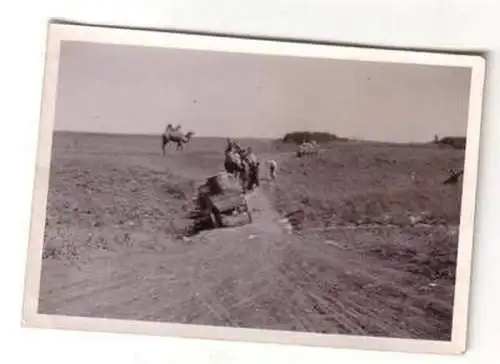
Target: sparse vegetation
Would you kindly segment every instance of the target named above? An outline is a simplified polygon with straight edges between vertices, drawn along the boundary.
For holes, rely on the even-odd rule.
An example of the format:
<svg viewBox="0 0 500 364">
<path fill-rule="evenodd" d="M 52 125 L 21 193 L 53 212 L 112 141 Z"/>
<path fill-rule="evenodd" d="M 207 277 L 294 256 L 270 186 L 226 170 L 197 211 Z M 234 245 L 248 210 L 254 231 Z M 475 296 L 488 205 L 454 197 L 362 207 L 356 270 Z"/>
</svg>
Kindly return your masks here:
<svg viewBox="0 0 500 364">
<path fill-rule="evenodd" d="M 116 137 L 76 135 L 56 135 L 51 174 L 43 257 L 40 312 L 89 316 L 366 335 L 442 340 L 450 339 L 460 208 L 461 185 L 442 185 L 450 169 L 463 167 L 464 151 L 452 148 L 420 147 L 359 142 L 323 143 L 319 156 L 302 159 L 295 157 L 295 141 L 246 141 L 241 144 L 251 146 L 261 160 L 272 158 L 279 161 L 277 181 L 262 184 L 258 191 L 268 210 L 265 225 L 251 224 L 236 229 L 214 230 L 186 240 L 178 238 L 189 222 L 187 215 L 196 184 L 222 169 L 225 140 L 196 138 L 180 152 L 169 148 L 166 159 L 158 151 L 157 137 Z M 275 221 L 286 216 L 296 229 L 295 235 L 282 232 Z"/>
<path fill-rule="evenodd" d="M 284 214 L 299 208 L 305 211 L 305 225 L 311 227 L 329 226 L 333 224 L 392 224 L 402 226 L 416 223 L 439 224 L 458 224 L 460 216 L 461 190 L 460 184 L 455 188 L 441 184 L 448 174 L 448 169 L 463 165 L 463 152 L 457 151 L 416 148 L 401 146 L 382 148 L 378 146 L 340 144 L 336 147 L 324 151 L 319 158 L 306 161 L 291 159 L 282 162 L 280 168 L 280 183 L 276 184 L 271 192 L 277 209 Z"/>
<path fill-rule="evenodd" d="M 315 141 L 319 143 L 324 143 L 340 139 L 339 137 L 333 134 L 325 132 L 298 131 L 298 132 L 287 133 L 283 138 L 283 143 L 292 143 L 299 144 L 304 141 L 308 142 Z M 346 140 L 345 138 L 341 138 L 341 140 Z"/>
<path fill-rule="evenodd" d="M 433 141 L 439 145 L 444 146 L 449 146 L 453 148 L 458 149 L 465 150 L 466 146 L 466 138 L 464 137 L 455 137 L 447 136 L 449 137 L 444 137 L 440 139 Z"/>
</svg>

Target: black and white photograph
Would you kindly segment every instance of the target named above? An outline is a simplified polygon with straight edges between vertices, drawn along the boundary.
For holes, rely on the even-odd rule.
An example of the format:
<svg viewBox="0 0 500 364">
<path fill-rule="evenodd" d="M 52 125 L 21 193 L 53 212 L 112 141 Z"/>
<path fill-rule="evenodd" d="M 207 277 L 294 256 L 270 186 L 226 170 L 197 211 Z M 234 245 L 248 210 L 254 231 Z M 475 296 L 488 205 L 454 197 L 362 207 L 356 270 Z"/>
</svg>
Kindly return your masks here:
<svg viewBox="0 0 500 364">
<path fill-rule="evenodd" d="M 475 210 L 480 128 L 485 60 L 479 56 L 341 46 L 296 42 L 52 23 L 49 32 L 23 311 L 26 326 L 327 346 L 448 353 L 465 351 Z"/>
</svg>

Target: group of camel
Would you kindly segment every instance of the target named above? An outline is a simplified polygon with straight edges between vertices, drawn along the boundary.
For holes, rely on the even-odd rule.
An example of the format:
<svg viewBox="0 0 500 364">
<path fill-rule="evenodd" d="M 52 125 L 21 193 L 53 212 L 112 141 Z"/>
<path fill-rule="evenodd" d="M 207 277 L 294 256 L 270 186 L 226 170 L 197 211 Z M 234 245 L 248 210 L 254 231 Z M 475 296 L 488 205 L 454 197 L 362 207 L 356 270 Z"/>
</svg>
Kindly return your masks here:
<svg viewBox="0 0 500 364">
<path fill-rule="evenodd" d="M 225 152 L 225 156 L 224 167 L 227 172 L 238 177 L 243 181 L 244 185 L 251 189 L 254 186 L 259 184 L 258 172 L 259 170 L 259 163 L 252 154 L 251 150 L 245 150 L 241 148 L 236 144 L 228 139 L 228 147 Z M 170 123 L 162 135 L 162 149 L 164 157 L 166 153 L 166 147 L 169 142 L 177 143 L 177 150 L 182 150 L 184 144 L 189 143 L 194 135 L 194 132 L 190 131 L 184 134 L 180 131 L 181 127 L 180 125 L 173 127 Z M 304 141 L 300 144 L 296 153 L 297 157 L 316 155 L 319 153 L 319 147 L 317 141 Z M 456 184 L 464 172 L 463 168 L 458 170 L 450 170 L 448 178 L 442 183 L 447 184 Z M 270 167 L 272 176 L 274 176 L 276 168 L 276 162 L 271 161 Z"/>
<path fill-rule="evenodd" d="M 260 163 L 253 153 L 251 148 L 243 149 L 236 143 L 229 138 L 225 154 L 224 167 L 227 173 L 231 174 L 240 179 L 244 190 L 251 190 L 255 187 L 259 186 L 259 175 Z"/>
</svg>

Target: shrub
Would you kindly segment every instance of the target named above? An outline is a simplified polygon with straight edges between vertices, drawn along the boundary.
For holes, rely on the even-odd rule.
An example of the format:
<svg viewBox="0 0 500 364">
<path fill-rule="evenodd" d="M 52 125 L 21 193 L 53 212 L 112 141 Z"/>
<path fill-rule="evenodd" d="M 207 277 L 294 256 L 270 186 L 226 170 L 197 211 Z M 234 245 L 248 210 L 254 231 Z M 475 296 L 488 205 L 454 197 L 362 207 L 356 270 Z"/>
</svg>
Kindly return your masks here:
<svg viewBox="0 0 500 364">
<path fill-rule="evenodd" d="M 323 132 L 297 131 L 299 132 L 293 132 L 285 134 L 283 138 L 283 143 L 294 143 L 299 144 L 304 141 L 310 142 L 311 141 L 315 141 L 319 143 L 323 143 L 340 139 L 334 134 Z M 342 138 L 343 140 L 346 138 Z"/>
<path fill-rule="evenodd" d="M 452 137 L 448 136 L 448 137 L 441 138 L 441 139 L 437 141 L 437 144 L 442 145 L 447 145 L 452 147 L 456 149 L 462 149 L 464 150 L 466 146 L 466 138 L 464 137 Z"/>
</svg>

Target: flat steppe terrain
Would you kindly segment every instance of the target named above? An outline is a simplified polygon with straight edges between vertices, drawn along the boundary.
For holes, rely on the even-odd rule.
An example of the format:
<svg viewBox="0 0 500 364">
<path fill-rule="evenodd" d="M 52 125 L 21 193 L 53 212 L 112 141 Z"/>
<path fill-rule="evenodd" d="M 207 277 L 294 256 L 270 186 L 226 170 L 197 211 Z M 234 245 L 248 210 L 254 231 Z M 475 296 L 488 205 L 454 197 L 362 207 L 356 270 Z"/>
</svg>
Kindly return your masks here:
<svg viewBox="0 0 500 364">
<path fill-rule="evenodd" d="M 166 157 L 161 156 L 160 137 L 56 133 L 54 138 L 43 257 L 39 313 L 298 331 L 441 340 L 450 340 L 460 207 L 461 185 L 442 185 L 449 168 L 461 168 L 464 162 L 464 151 L 430 145 L 412 146 L 362 142 L 333 142 L 323 145 L 318 157 L 297 158 L 294 153 L 297 147 L 273 141 L 243 140 L 239 144 L 253 147 L 260 160 L 275 159 L 280 164 L 276 181 L 268 181 L 265 169 L 261 171 L 261 187 L 247 195 L 254 221 L 244 226 L 203 231 L 187 238 L 182 234 L 190 222 L 187 218 L 197 183 L 223 170 L 224 139 L 196 137 L 179 152 L 170 144 Z"/>
</svg>

